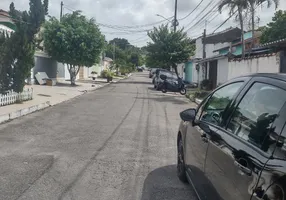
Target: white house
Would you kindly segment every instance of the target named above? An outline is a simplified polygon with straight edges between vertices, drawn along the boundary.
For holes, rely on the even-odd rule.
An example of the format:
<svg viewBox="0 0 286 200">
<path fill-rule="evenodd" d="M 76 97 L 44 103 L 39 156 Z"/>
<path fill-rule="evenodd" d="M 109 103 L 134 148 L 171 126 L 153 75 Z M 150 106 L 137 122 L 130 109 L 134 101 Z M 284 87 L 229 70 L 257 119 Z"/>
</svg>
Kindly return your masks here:
<svg viewBox="0 0 286 200">
<path fill-rule="evenodd" d="M 231 42 L 236 39 L 240 37 L 241 31 L 237 28 L 230 28 L 221 32 L 213 34 L 207 35 L 204 40 L 205 46 L 205 59 L 203 53 L 204 48 L 203 43 L 203 38 L 202 36 L 196 39 L 195 43 L 196 45 L 196 49 L 195 56 L 188 62 L 188 67 L 192 69 L 185 69 L 189 71 L 187 72 L 192 71 L 192 81 L 200 84 L 201 80 L 208 79 L 211 81 L 212 87 L 216 87 L 220 83 L 224 83 L 227 79 L 227 74 L 226 74 L 228 67 L 228 51 L 224 52 L 218 51 L 219 49 L 223 49 L 231 47 Z"/>
</svg>

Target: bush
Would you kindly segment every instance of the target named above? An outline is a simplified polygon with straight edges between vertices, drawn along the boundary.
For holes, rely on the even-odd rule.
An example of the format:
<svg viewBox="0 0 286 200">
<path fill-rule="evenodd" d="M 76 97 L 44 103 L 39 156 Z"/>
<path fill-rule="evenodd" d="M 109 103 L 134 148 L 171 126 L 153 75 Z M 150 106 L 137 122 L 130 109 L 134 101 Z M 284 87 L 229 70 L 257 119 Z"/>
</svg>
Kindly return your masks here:
<svg viewBox="0 0 286 200">
<path fill-rule="evenodd" d="M 107 78 L 108 70 L 103 70 L 101 73 L 101 77 L 103 78 Z"/>
<path fill-rule="evenodd" d="M 210 90 L 212 86 L 211 83 L 212 82 L 208 79 L 205 79 L 201 81 L 201 88 L 206 90 Z"/>
</svg>

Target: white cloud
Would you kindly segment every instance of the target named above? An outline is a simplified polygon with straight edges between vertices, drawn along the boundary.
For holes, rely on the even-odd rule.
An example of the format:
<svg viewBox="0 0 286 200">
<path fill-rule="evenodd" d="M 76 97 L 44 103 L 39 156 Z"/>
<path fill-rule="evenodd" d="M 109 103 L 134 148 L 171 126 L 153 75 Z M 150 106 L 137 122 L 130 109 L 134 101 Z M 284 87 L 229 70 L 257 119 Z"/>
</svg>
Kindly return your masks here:
<svg viewBox="0 0 286 200">
<path fill-rule="evenodd" d="M 65 0 L 64 3 L 65 4 L 64 13 L 70 12 L 68 9 L 82 10 L 84 14 L 90 17 L 94 17 L 96 21 L 105 24 L 125 26 L 133 26 L 157 22 L 163 20 L 155 14 L 159 14 L 165 17 L 169 17 L 174 15 L 174 4 L 175 0 L 114 0 Z M 202 34 L 205 24 L 204 20 L 195 26 L 193 25 L 209 10 L 216 5 L 214 3 L 210 4 L 204 12 L 202 12 L 203 8 L 206 7 L 210 0 L 205 0 L 194 13 L 184 20 L 180 21 L 180 27 L 187 26 L 186 29 L 192 27 L 188 32 L 190 36 L 197 36 Z M 148 39 L 146 33 L 131 33 L 123 35 L 119 30 L 112 29 L 101 27 L 101 30 L 106 34 L 106 38 L 109 40 L 115 37 L 122 37 L 126 38 L 135 44 L 141 46 L 145 44 Z M 209 34 L 224 21 L 229 16 L 226 8 L 222 14 L 218 15 L 216 11 L 210 13 L 208 20 L 213 20 L 207 24 L 207 30 Z M 179 19 L 185 16 L 196 7 L 201 0 L 178 0 L 178 17 Z M 265 25 L 270 21 L 275 11 L 275 7 L 267 8 L 265 5 L 262 9 L 258 7 L 258 15 L 260 18 L 260 25 Z M 50 0 L 49 5 L 49 14 L 53 16 L 59 17 L 60 9 L 60 0 Z M 16 8 L 23 10 L 24 9 L 28 9 L 29 4 L 29 0 L 14 0 Z M 0 0 L 0 9 L 8 10 L 11 2 L 10 0 Z M 238 26 L 238 23 L 233 20 L 230 20 L 217 31 L 222 30 L 230 26 Z M 286 10 L 286 0 L 281 0 L 278 9 Z M 144 27 L 143 29 L 149 29 L 153 27 Z M 218 0 L 213 1 L 218 3 Z"/>
</svg>

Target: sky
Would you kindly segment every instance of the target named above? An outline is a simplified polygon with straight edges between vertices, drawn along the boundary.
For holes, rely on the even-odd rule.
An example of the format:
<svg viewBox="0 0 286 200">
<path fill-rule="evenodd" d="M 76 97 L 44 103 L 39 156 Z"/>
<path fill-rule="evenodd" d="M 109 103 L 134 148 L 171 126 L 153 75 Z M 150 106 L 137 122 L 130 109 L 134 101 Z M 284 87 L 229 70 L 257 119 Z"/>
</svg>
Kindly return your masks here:
<svg viewBox="0 0 286 200">
<path fill-rule="evenodd" d="M 64 0 L 63 14 L 70 13 L 74 10 L 81 10 L 83 14 L 90 18 L 95 18 L 102 32 L 108 41 L 116 37 L 128 39 L 131 44 L 141 47 L 145 45 L 149 40 L 147 35 L 147 31 L 163 23 L 170 23 L 163 18 L 170 18 L 174 17 L 175 0 Z M 238 27 L 239 23 L 235 21 L 234 17 L 229 20 L 223 25 L 219 27 L 229 16 L 229 10 L 226 8 L 223 9 L 221 15 L 217 10 L 217 4 L 219 0 L 178 0 L 178 10 L 177 8 L 179 23 L 178 29 L 184 27 L 190 37 L 194 38 L 202 35 L 203 30 L 205 27 L 208 33 L 218 32 L 230 27 Z M 275 12 L 275 8 L 273 4 L 270 8 L 267 8 L 267 3 L 256 8 L 257 14 L 256 20 L 257 22 L 257 26 L 265 25 L 270 22 Z M 60 0 L 49 0 L 49 15 L 59 17 L 60 15 Z M 21 10 L 26 10 L 29 6 L 29 0 L 14 0 L 15 8 Z M 8 10 L 11 0 L 0 0 L 0 9 Z M 280 0 L 280 3 L 277 9 L 286 10 L 286 0 Z M 196 10 L 191 15 L 190 12 L 194 10 Z M 248 26 L 246 21 L 245 23 L 246 27 Z M 197 5 L 198 9 L 194 9 Z"/>
</svg>

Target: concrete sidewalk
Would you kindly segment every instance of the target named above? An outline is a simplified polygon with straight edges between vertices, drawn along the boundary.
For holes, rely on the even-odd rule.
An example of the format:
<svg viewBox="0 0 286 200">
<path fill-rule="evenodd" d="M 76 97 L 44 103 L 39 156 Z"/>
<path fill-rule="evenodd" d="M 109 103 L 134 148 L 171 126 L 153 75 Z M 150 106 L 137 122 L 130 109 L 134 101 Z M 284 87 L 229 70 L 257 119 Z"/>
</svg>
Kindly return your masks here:
<svg viewBox="0 0 286 200">
<path fill-rule="evenodd" d="M 83 94 L 87 92 L 95 90 L 104 86 L 108 84 L 105 79 L 97 79 L 96 81 L 88 80 L 81 81 L 81 80 L 76 82 L 77 86 L 71 86 L 69 81 L 59 81 L 56 86 L 36 85 L 29 85 L 24 88 L 33 88 L 33 99 L 19 104 L 13 104 L 5 106 L 0 107 L 0 123 L 17 118 L 18 117 L 49 107 L 68 100 Z M 116 79 L 112 82 L 116 82 L 120 79 Z"/>
</svg>

